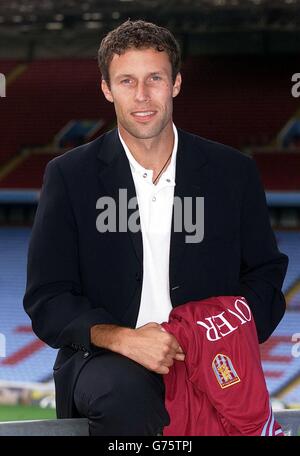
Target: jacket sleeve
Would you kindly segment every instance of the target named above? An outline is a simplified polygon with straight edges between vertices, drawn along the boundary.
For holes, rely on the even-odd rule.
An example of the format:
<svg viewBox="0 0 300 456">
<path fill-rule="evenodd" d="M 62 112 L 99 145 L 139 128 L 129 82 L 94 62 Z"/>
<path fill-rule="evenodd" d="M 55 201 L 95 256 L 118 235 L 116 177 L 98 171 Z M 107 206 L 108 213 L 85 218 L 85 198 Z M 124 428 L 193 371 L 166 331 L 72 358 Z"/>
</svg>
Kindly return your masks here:
<svg viewBox="0 0 300 456">
<path fill-rule="evenodd" d="M 90 302 L 82 292 L 78 247 L 78 235 L 75 218 L 59 166 L 56 160 L 52 160 L 47 166 L 44 177 L 43 186 L 30 240 L 28 256 L 27 273 L 27 284 L 24 299 L 24 307 L 32 322 L 32 327 L 37 336 L 46 343 L 54 348 L 60 348 L 64 346 L 76 346 L 87 350 L 90 346 L 90 327 L 99 323 L 119 324 L 103 307 L 93 308 Z"/>
<path fill-rule="evenodd" d="M 268 339 L 284 315 L 286 305 L 284 296 L 281 290 L 288 265 L 288 257 L 279 251 L 276 242 L 270 223 L 265 194 L 254 160 L 249 161 L 248 179 L 242 204 L 241 235 L 241 261 L 240 286 L 236 294 L 246 297 L 253 314 L 260 344 Z"/>
</svg>

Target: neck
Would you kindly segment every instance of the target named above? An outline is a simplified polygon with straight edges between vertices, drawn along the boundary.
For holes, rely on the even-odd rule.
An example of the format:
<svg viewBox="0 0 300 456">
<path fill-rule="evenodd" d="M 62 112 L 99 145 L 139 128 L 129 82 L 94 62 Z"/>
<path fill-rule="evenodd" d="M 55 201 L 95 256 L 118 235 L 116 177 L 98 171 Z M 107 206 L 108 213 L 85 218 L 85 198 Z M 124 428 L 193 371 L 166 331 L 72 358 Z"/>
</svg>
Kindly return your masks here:
<svg viewBox="0 0 300 456">
<path fill-rule="evenodd" d="M 174 135 L 172 121 L 160 132 L 160 134 L 152 138 L 144 139 L 137 138 L 132 135 L 119 124 L 118 127 L 121 135 L 131 153 L 138 163 L 145 168 L 154 170 L 154 179 L 172 152 L 174 145 Z"/>
</svg>

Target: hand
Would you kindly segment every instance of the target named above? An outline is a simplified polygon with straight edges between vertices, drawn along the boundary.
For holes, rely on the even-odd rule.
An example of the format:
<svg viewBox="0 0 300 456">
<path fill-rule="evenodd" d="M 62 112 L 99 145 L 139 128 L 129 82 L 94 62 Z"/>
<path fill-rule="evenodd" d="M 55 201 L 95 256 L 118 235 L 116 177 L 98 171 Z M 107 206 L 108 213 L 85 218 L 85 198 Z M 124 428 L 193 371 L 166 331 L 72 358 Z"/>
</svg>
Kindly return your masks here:
<svg viewBox="0 0 300 456">
<path fill-rule="evenodd" d="M 159 323 L 151 322 L 139 328 L 124 332 L 122 336 L 122 342 L 119 352 L 142 365 L 148 369 L 160 374 L 167 374 L 169 371 L 169 367 L 173 365 L 175 359 L 179 361 L 184 361 L 185 355 L 181 347 L 174 336 L 163 329 Z"/>
</svg>

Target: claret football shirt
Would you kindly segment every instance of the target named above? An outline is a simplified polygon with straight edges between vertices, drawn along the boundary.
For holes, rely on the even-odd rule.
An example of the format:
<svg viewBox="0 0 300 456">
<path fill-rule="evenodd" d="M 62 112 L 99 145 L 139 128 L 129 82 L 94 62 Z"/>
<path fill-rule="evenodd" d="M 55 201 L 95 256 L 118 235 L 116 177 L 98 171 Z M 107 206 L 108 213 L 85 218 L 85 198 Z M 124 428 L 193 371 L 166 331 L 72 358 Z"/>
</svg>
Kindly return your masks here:
<svg viewBox="0 0 300 456">
<path fill-rule="evenodd" d="M 245 298 L 240 296 L 219 296 L 199 301 L 194 301 L 178 306 L 171 311 L 168 322 L 161 323 L 162 328 L 174 335 L 185 353 L 185 361 L 175 361 L 168 374 L 164 374 L 165 392 L 165 404 L 170 416 L 170 424 L 164 428 L 163 435 L 169 436 L 180 435 L 237 435 L 268 436 L 283 435 L 282 429 L 274 417 L 261 364 L 256 328 L 251 311 Z"/>
</svg>

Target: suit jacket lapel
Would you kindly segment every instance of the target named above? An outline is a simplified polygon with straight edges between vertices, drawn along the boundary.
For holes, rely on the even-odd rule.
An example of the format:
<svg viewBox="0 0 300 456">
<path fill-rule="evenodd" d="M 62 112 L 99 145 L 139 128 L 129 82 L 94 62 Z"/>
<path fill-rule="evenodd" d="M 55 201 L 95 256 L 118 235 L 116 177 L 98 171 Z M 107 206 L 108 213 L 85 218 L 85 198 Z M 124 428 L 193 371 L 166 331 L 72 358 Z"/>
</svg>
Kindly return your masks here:
<svg viewBox="0 0 300 456">
<path fill-rule="evenodd" d="M 195 146 L 194 136 L 187 133 L 178 128 L 178 147 L 176 161 L 176 171 L 174 197 L 180 198 L 183 207 L 183 197 L 189 197 L 204 196 L 205 192 L 203 179 L 201 177 L 205 171 L 205 166 L 208 161 L 204 151 Z M 178 266 L 181 262 L 186 246 L 186 241 L 185 236 L 192 234 L 185 230 L 184 219 L 181 224 L 183 228 L 181 232 L 175 231 L 174 218 L 174 205 L 173 210 L 171 230 L 170 253 L 169 275 L 170 283 L 170 288 L 176 288 L 180 285 L 176 276 Z"/>
<path fill-rule="evenodd" d="M 98 155 L 100 166 L 99 176 L 108 196 L 112 196 L 117 204 L 117 214 L 119 209 L 119 189 L 127 189 L 127 201 L 136 196 L 135 187 L 127 157 L 119 138 L 117 128 L 104 135 L 103 141 L 101 145 L 101 149 Z M 208 161 L 205 151 L 195 146 L 194 136 L 187 133 L 178 128 L 178 147 L 176 159 L 176 171 L 174 196 L 179 197 L 183 203 L 183 197 L 192 197 L 201 196 L 205 194 L 203 174 L 205 171 L 205 165 Z M 186 231 L 183 222 L 183 229 L 181 232 L 175 231 L 174 220 L 174 205 L 173 208 L 170 247 L 170 263 L 169 267 L 170 283 L 170 287 L 176 287 L 176 272 L 179 265 L 186 246 L 185 236 L 191 234 Z M 135 233 L 128 230 L 129 235 L 138 259 L 143 265 L 143 252 L 142 235 L 140 230 Z M 132 210 L 128 209 L 128 218 L 130 214 Z"/>
<path fill-rule="evenodd" d="M 128 201 L 136 196 L 135 186 L 132 176 L 129 162 L 118 135 L 118 130 L 114 129 L 106 134 L 101 145 L 101 149 L 98 155 L 100 162 L 100 171 L 99 173 L 102 185 L 104 186 L 108 196 L 112 196 L 116 202 L 117 214 L 119 214 L 119 189 L 127 189 L 127 208 L 128 206 Z M 143 264 L 143 254 L 142 235 L 140 230 L 135 233 L 127 229 L 130 238 L 139 261 Z M 135 209 L 127 209 L 129 218 L 130 214 L 138 210 L 138 204 Z"/>
</svg>

